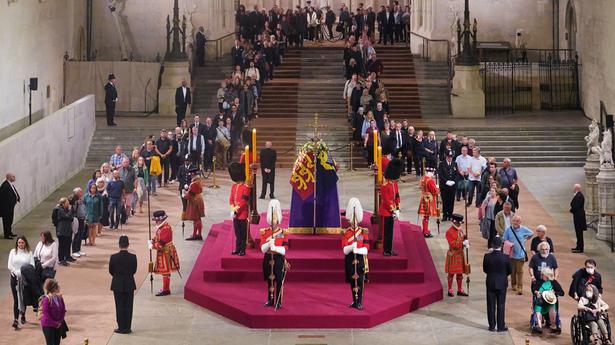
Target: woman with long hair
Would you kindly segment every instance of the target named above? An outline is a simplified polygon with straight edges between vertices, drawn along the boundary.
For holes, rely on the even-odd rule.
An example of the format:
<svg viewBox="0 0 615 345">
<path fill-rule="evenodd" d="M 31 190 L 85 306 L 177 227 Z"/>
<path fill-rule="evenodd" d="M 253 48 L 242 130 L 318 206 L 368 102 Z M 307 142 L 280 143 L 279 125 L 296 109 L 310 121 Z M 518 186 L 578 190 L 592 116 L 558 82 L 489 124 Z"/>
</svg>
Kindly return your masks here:
<svg viewBox="0 0 615 345">
<path fill-rule="evenodd" d="M 66 335 L 67 328 L 64 319 L 66 312 L 64 301 L 60 292 L 60 288 L 56 280 L 52 279 L 47 279 L 44 284 L 45 295 L 42 298 L 40 303 L 41 309 L 41 314 L 40 323 L 45 339 L 47 345 L 59 345 L 63 335 Z"/>
<path fill-rule="evenodd" d="M 98 189 L 96 185 L 92 185 L 85 196 L 84 201 L 86 209 L 86 221 L 88 229 L 88 234 L 87 238 L 90 246 L 95 246 L 95 241 L 98 230 L 100 225 L 100 221 L 103 215 L 103 200 L 101 194 L 98 193 Z"/>
<path fill-rule="evenodd" d="M 137 184 L 136 189 L 139 207 L 139 213 L 144 213 L 142 208 L 144 200 L 146 197 L 147 187 L 149 180 L 149 172 L 147 166 L 143 157 L 138 157 L 137 164 L 135 168 L 135 172 L 137 177 Z"/>
<path fill-rule="evenodd" d="M 50 278 L 54 278 L 59 263 L 58 258 L 58 244 L 54 240 L 50 231 L 45 231 L 40 234 L 40 239 L 34 251 L 34 258 L 39 260 L 42 268 L 41 275 L 41 283 Z"/>
<path fill-rule="evenodd" d="M 25 324 L 26 320 L 25 315 L 25 307 L 23 297 L 23 282 L 21 274 L 21 269 L 23 266 L 30 265 L 34 266 L 34 257 L 31 251 L 26 237 L 22 236 L 18 236 L 15 243 L 15 247 L 10 251 L 8 261 L 8 267 L 10 274 L 10 285 L 13 298 L 13 312 L 14 320 L 12 326 L 15 330 L 19 330 L 19 324 L 18 320 L 20 315 L 22 324 Z"/>
</svg>

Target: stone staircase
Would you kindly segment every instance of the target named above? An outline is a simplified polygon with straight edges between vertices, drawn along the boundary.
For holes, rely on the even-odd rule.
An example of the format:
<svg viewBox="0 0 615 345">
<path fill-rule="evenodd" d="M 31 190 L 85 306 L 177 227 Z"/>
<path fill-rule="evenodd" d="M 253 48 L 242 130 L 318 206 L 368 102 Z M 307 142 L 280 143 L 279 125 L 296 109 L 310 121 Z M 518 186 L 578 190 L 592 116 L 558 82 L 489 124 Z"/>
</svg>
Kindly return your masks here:
<svg viewBox="0 0 615 345">
<path fill-rule="evenodd" d="M 195 70 L 193 74 L 193 89 L 194 87 L 192 113 L 197 113 L 203 115 L 212 116 L 218 114 L 218 108 L 216 96 L 220 84 L 225 78 L 229 77 L 232 71 L 230 56 L 226 56 L 221 59 L 216 61 L 208 61 L 206 66 L 200 67 L 195 66 Z"/>
</svg>

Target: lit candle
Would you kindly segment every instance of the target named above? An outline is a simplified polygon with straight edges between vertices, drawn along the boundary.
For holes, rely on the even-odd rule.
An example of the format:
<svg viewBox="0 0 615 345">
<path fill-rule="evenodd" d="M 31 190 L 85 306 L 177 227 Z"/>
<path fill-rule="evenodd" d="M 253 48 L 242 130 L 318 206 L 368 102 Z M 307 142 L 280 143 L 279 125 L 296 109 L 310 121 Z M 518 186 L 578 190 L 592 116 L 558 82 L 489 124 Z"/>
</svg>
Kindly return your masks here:
<svg viewBox="0 0 615 345">
<path fill-rule="evenodd" d="M 378 155 L 377 161 L 378 171 L 378 183 L 381 184 L 382 182 L 382 172 L 383 174 L 382 167 L 383 169 L 382 162 L 382 147 L 380 146 L 379 145 L 377 149 Z"/>
<path fill-rule="evenodd" d="M 257 159 L 256 148 L 256 130 L 255 127 L 252 131 L 252 163 L 256 163 Z"/>
<path fill-rule="evenodd" d="M 377 130 L 373 130 L 373 151 L 374 163 L 377 164 L 377 158 L 378 136 L 378 132 Z"/>
<path fill-rule="evenodd" d="M 245 172 L 246 178 L 246 182 L 248 182 L 250 178 L 249 158 L 249 146 L 247 145 L 245 146 L 244 155 Z"/>
</svg>

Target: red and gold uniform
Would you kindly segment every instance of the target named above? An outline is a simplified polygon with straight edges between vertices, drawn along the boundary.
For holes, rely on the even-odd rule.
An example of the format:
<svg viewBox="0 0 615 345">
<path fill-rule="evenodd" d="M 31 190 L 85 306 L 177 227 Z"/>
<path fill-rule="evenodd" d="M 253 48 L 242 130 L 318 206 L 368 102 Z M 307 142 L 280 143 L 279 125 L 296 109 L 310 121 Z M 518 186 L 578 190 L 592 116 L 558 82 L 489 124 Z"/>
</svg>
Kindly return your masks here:
<svg viewBox="0 0 615 345">
<path fill-rule="evenodd" d="M 289 237 L 287 229 L 268 227 L 260 230 L 260 236 L 261 250 L 264 255 L 262 264 L 264 280 L 268 283 L 268 299 L 265 306 L 276 306 L 276 309 L 281 307 L 281 295 L 285 271 L 285 254 L 288 249 Z"/>
<path fill-rule="evenodd" d="M 193 232 L 192 237 L 188 240 L 198 240 L 202 239 L 202 227 L 203 227 L 201 218 L 205 216 L 205 208 L 202 193 L 202 182 L 200 176 L 194 176 L 190 185 L 187 191 L 184 195 L 184 199 L 187 199 L 186 215 L 186 219 L 193 221 Z"/>
<path fill-rule="evenodd" d="M 423 233 L 425 237 L 431 237 L 429 229 L 429 217 L 439 217 L 440 213 L 437 204 L 437 199 L 440 191 L 431 173 L 429 173 L 422 177 L 420 184 L 421 194 L 418 211 L 418 214 L 423 216 L 422 226 L 423 228 Z"/>
<path fill-rule="evenodd" d="M 386 256 L 394 255 L 393 248 L 393 233 L 395 214 L 399 212 L 400 202 L 399 188 L 397 181 L 385 179 L 380 188 L 380 199 L 379 214 L 381 218 L 381 222 L 383 231 L 383 254 Z"/>
<path fill-rule="evenodd" d="M 163 279 L 163 289 L 156 295 L 161 296 L 170 295 L 170 276 L 172 272 L 177 272 L 180 268 L 180 261 L 175 247 L 173 243 L 173 232 L 171 227 L 166 221 L 166 215 L 163 211 L 157 211 L 153 214 L 157 224 L 156 236 L 151 241 L 151 249 L 156 250 L 156 259 L 153 270 L 153 273 L 162 275 Z M 163 212 L 162 215 L 158 212 Z"/>
<path fill-rule="evenodd" d="M 342 231 L 342 246 L 345 256 L 345 278 L 347 283 L 350 283 L 353 300 L 351 307 L 362 309 L 363 295 L 363 291 L 365 279 L 365 275 L 368 271 L 367 258 L 367 253 L 369 249 L 369 242 L 368 229 L 359 227 L 355 228 L 350 227 Z"/>
<path fill-rule="evenodd" d="M 449 296 L 452 296 L 453 292 L 452 285 L 454 276 L 456 275 L 458 295 L 466 295 L 462 288 L 463 278 L 463 274 L 469 272 L 465 272 L 465 267 L 464 242 L 466 238 L 459 221 L 453 221 L 452 226 L 446 231 L 446 239 L 449 245 L 445 262 L 445 272 L 447 273 L 448 289 Z M 453 215 L 453 220 L 456 217 L 463 219 L 463 217 L 458 215 Z"/>
</svg>

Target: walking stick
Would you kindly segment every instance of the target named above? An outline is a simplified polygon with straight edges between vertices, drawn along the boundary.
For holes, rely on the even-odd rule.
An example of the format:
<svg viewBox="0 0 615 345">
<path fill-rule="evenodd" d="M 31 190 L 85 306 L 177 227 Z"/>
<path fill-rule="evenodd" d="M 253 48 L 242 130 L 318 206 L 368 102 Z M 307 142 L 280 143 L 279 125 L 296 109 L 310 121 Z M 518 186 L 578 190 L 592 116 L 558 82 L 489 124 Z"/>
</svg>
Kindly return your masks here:
<svg viewBox="0 0 615 345">
<path fill-rule="evenodd" d="M 148 231 L 149 237 L 150 243 L 152 239 L 151 222 L 151 218 L 150 197 L 150 192 L 148 189 L 147 194 L 147 201 L 148 223 Z M 152 295 L 153 293 L 153 274 L 154 268 L 152 256 L 152 251 L 150 248 L 149 252 L 149 256 L 148 271 L 150 274 L 150 288 Z"/>
</svg>

